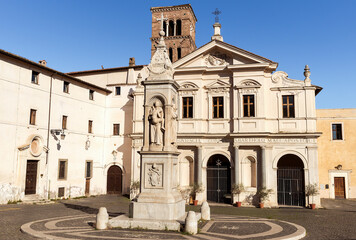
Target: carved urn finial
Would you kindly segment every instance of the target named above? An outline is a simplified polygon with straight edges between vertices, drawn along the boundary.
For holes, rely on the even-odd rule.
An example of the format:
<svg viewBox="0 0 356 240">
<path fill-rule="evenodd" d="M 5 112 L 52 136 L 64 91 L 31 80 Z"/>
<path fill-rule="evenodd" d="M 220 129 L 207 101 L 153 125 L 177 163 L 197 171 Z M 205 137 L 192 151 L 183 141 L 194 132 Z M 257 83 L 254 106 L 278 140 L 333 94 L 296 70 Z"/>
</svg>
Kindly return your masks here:
<svg viewBox="0 0 356 240">
<path fill-rule="evenodd" d="M 308 65 L 305 65 L 304 74 L 305 77 L 308 78 L 309 78 L 311 73 L 310 74 L 310 69 Z"/>
<path fill-rule="evenodd" d="M 310 69 L 308 65 L 305 65 L 304 74 L 305 78 L 304 81 L 306 86 L 310 86 L 311 84 L 311 79 L 309 78 L 311 73 L 310 74 Z"/>
</svg>

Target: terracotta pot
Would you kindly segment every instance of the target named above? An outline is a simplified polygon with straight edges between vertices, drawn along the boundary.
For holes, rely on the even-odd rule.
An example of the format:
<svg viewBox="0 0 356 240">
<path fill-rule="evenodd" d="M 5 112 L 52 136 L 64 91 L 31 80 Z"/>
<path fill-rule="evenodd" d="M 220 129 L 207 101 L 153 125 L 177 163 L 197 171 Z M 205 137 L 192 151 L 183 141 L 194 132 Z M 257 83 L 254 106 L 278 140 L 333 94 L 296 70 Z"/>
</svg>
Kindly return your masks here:
<svg viewBox="0 0 356 240">
<path fill-rule="evenodd" d="M 236 202 L 236 207 L 241 207 L 242 203 L 240 202 Z"/>
<path fill-rule="evenodd" d="M 316 204 L 310 204 L 310 208 L 313 210 L 315 210 L 316 206 Z"/>
<path fill-rule="evenodd" d="M 198 204 L 198 200 L 193 200 L 194 207 L 195 206 L 199 205 Z"/>
<path fill-rule="evenodd" d="M 259 208 L 264 208 L 264 203 L 259 203 Z"/>
</svg>

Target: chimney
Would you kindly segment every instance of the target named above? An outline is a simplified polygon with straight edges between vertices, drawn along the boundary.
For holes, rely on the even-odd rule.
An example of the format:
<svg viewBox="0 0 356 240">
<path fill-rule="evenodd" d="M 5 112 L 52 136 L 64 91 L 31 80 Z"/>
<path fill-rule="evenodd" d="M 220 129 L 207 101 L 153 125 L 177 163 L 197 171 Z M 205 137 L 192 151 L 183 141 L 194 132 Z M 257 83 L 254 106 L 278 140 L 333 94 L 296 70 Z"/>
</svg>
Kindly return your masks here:
<svg viewBox="0 0 356 240">
<path fill-rule="evenodd" d="M 135 66 L 135 58 L 133 57 L 132 56 L 129 60 L 129 66 Z"/>
<path fill-rule="evenodd" d="M 46 66 L 47 63 L 46 60 L 41 60 L 40 59 L 39 64 Z"/>
</svg>

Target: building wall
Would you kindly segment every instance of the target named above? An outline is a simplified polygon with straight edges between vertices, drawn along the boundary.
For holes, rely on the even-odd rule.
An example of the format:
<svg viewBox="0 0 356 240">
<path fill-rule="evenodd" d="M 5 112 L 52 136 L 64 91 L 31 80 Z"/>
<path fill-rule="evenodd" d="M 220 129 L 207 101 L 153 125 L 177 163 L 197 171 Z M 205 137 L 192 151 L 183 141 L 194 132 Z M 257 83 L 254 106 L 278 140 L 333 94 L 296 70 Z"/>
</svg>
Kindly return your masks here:
<svg viewBox="0 0 356 240">
<path fill-rule="evenodd" d="M 77 83 L 70 78 L 66 79 L 35 66 L 7 57 L 1 57 L 0 64 L 0 131 L 3 133 L 0 142 L 4 146 L 3 157 L 0 161 L 2 166 L 7 166 L 0 169 L 0 202 L 4 203 L 24 198 L 27 160 L 38 160 L 36 191 L 37 196 L 41 198 L 56 198 L 58 187 L 65 187 L 65 197 L 83 196 L 85 185 L 85 160 L 92 160 L 94 165 L 93 178 L 91 188 L 92 194 L 105 193 L 105 180 L 102 172 L 105 164 L 103 160 L 103 146 L 105 139 L 105 122 L 106 94 L 96 91 L 94 93 L 94 100 L 89 100 L 89 87 L 82 83 Z M 50 121 L 49 129 L 62 129 L 62 115 L 68 116 L 64 140 L 57 141 L 48 130 L 48 122 Z M 68 171 L 66 180 L 58 180 L 58 159 L 68 159 Z M 38 156 L 31 153 L 28 147 L 34 137 L 38 138 L 44 147 Z M 30 125 L 30 109 L 36 109 L 36 125 Z M 32 70 L 39 72 L 38 84 L 31 83 Z M 70 82 L 68 94 L 63 92 L 63 80 Z M 93 120 L 93 133 L 88 133 L 88 120 Z M 50 91 L 51 77 L 52 79 L 51 114 L 49 118 Z M 87 139 L 91 142 L 89 150 L 84 149 Z"/>
<path fill-rule="evenodd" d="M 356 109 L 317 109 L 317 130 L 323 133 L 318 140 L 319 156 L 319 175 L 321 191 L 321 198 L 335 198 L 334 177 L 345 177 L 346 191 L 346 198 L 356 198 L 356 175 L 355 171 L 356 167 L 356 153 L 355 149 L 356 143 Z M 332 140 L 332 123 L 341 123 L 342 124 L 343 140 Z M 336 167 L 341 164 L 343 166 L 339 171 Z M 327 184 L 329 188 L 327 190 Z"/>
</svg>

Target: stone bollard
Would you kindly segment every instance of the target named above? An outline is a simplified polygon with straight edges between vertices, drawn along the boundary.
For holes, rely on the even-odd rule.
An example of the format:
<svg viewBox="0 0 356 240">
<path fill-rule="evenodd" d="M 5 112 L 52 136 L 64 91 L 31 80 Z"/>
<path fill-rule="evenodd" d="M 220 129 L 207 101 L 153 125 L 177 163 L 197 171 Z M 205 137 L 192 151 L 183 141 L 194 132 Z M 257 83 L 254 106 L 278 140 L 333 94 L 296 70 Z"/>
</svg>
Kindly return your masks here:
<svg viewBox="0 0 356 240">
<path fill-rule="evenodd" d="M 207 202 L 205 201 L 204 201 L 201 208 L 201 218 L 204 220 L 210 220 L 210 208 Z"/>
<path fill-rule="evenodd" d="M 96 229 L 101 230 L 107 229 L 109 218 L 109 214 L 108 216 L 107 209 L 104 207 L 100 207 L 99 211 L 96 217 Z"/>
<path fill-rule="evenodd" d="M 187 216 L 185 220 L 185 232 L 186 232 L 190 234 L 194 234 L 193 235 L 197 234 L 198 226 L 195 212 L 193 211 L 189 211 Z"/>
</svg>

